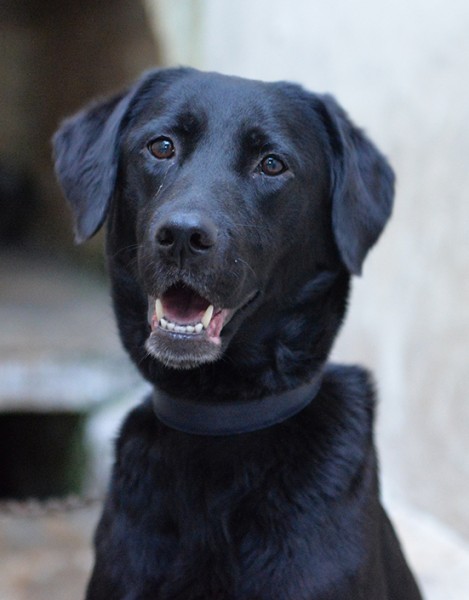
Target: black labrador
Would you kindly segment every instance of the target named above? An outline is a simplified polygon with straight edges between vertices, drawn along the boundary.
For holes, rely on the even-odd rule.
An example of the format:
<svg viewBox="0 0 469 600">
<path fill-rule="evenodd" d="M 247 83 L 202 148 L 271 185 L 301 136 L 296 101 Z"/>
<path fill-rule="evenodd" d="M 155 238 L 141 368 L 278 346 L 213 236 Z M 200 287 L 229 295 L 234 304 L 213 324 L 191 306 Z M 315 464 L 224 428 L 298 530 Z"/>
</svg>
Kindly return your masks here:
<svg viewBox="0 0 469 600">
<path fill-rule="evenodd" d="M 413 600 L 421 597 L 380 501 L 373 433 L 375 395 L 369 374 L 361 368 L 327 364 L 328 355 L 345 313 L 351 275 L 360 273 L 365 256 L 379 236 L 392 210 L 393 174 L 385 159 L 330 96 L 311 94 L 294 84 L 253 81 L 183 68 L 148 72 L 133 87 L 110 99 L 93 104 L 63 123 L 54 139 L 57 175 L 74 214 L 77 241 L 90 239 L 107 218 L 107 255 L 115 311 L 123 344 L 145 378 L 153 385 L 153 394 L 129 414 L 119 434 L 110 488 L 95 539 L 96 561 L 87 592 L 87 600 Z"/>
</svg>

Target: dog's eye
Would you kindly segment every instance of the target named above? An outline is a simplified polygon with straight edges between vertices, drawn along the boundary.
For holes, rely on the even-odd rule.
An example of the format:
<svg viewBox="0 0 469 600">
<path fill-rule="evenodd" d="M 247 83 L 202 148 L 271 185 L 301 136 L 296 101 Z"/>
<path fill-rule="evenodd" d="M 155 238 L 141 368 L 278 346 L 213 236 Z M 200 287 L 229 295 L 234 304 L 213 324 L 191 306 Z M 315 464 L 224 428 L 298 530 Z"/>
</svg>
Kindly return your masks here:
<svg viewBox="0 0 469 600">
<path fill-rule="evenodd" d="M 166 137 L 162 136 L 154 140 L 148 145 L 148 149 L 155 158 L 162 160 L 171 158 L 175 152 L 175 148 L 172 140 Z"/>
<path fill-rule="evenodd" d="M 279 158 L 274 155 L 269 155 L 264 158 L 260 164 L 260 169 L 263 174 L 270 176 L 275 176 L 280 174 L 287 170 L 287 167 Z"/>
</svg>

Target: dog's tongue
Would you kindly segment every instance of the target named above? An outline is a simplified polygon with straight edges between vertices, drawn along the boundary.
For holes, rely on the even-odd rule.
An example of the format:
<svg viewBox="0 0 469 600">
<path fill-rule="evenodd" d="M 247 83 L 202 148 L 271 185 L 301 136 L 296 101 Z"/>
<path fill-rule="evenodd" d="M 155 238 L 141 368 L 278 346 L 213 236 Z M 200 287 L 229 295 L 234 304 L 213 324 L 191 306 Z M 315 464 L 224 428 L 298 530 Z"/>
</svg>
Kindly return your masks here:
<svg viewBox="0 0 469 600">
<path fill-rule="evenodd" d="M 210 303 L 193 290 L 184 286 L 174 286 L 162 295 L 161 300 L 165 317 L 174 322 L 182 325 L 195 323 L 199 322 L 202 318 Z"/>
<path fill-rule="evenodd" d="M 180 323 L 183 325 L 200 321 L 209 305 L 209 302 L 200 296 L 195 291 L 183 286 L 175 286 L 171 288 L 162 296 L 161 301 L 163 305 L 165 317 L 176 323 Z"/>
</svg>

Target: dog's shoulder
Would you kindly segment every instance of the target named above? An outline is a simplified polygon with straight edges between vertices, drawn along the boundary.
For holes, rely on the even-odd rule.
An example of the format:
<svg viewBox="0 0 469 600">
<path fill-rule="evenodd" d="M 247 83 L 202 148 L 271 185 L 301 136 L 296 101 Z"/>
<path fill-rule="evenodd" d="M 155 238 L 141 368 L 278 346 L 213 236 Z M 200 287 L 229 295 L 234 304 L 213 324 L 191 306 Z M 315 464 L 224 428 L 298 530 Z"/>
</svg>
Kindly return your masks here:
<svg viewBox="0 0 469 600">
<path fill-rule="evenodd" d="M 126 416 L 120 428 L 115 443 L 115 451 L 117 462 L 124 462 L 133 461 L 139 458 L 138 455 L 144 453 L 156 438 L 158 434 L 158 423 L 153 411 L 150 396 L 144 398 L 142 402 L 132 409 Z"/>
<path fill-rule="evenodd" d="M 363 477 L 365 465 L 368 473 L 375 467 L 375 454 L 373 437 L 375 402 L 375 393 L 373 379 L 368 371 L 360 367 L 331 364 L 325 368 L 321 389 L 317 397 L 305 412 L 301 420 L 301 425 L 306 432 L 311 448 L 310 454 L 314 457 L 314 463 L 319 465 L 316 475 L 321 482 L 316 481 L 314 485 L 322 488 L 322 493 L 331 498 L 344 493 L 358 474 Z"/>
<path fill-rule="evenodd" d="M 324 377 L 321 392 L 320 411 L 326 421 L 336 433 L 336 446 L 341 447 L 343 443 L 349 448 L 353 447 L 357 448 L 368 449 L 373 446 L 373 438 L 376 398 L 375 384 L 372 374 L 366 369 L 360 366 L 350 365 L 328 364 L 324 372 Z"/>
<path fill-rule="evenodd" d="M 367 413 L 373 420 L 376 402 L 376 392 L 374 379 L 370 371 L 361 366 L 353 365 L 345 365 L 333 363 L 328 363 L 324 369 L 323 384 L 321 389 L 322 393 L 332 398 L 340 405 L 342 409 L 354 410 Z"/>
</svg>

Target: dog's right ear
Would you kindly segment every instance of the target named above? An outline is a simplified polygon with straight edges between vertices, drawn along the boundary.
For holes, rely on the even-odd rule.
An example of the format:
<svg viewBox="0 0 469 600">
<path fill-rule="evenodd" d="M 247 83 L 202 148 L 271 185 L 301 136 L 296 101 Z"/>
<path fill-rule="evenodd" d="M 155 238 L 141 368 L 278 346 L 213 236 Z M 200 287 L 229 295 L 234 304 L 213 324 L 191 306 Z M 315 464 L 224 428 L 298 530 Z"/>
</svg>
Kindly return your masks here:
<svg viewBox="0 0 469 600">
<path fill-rule="evenodd" d="M 56 174 L 65 195 L 71 207 L 74 219 L 76 241 L 80 243 L 92 237 L 104 223 L 115 186 L 119 156 L 119 140 L 123 121 L 135 96 L 149 80 L 154 79 L 155 71 L 151 71 L 128 90 L 110 99 L 92 104 L 64 121 L 52 139 Z"/>
<path fill-rule="evenodd" d="M 64 121 L 53 137 L 53 146 L 56 174 L 65 195 L 71 207 L 74 219 L 76 241 L 80 243 L 92 237 L 103 224 L 113 191 L 116 177 L 118 156 L 117 147 L 121 120 L 128 107 L 128 92 L 106 101 L 95 103 Z"/>
<path fill-rule="evenodd" d="M 119 136 L 122 120 L 134 95 L 131 90 L 107 100 L 92 104 L 63 122 L 53 138 L 53 148 L 56 176 L 71 207 L 74 219 L 75 239 L 80 243 L 92 237 L 100 228 L 104 222 L 114 189 L 117 173 Z"/>
</svg>

